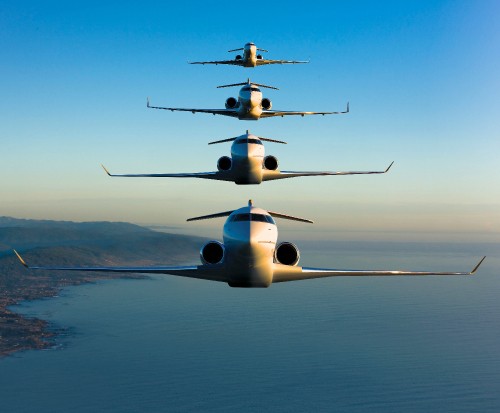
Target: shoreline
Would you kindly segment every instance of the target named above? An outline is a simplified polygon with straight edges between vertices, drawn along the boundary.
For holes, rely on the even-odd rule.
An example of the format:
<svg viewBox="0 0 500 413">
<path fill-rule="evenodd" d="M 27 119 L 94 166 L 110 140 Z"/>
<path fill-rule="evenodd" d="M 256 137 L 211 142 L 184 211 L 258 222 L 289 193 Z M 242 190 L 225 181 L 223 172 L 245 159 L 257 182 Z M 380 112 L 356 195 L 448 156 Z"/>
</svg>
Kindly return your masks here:
<svg viewBox="0 0 500 413">
<path fill-rule="evenodd" d="M 28 316 L 15 312 L 11 307 L 20 305 L 24 302 L 30 302 L 43 299 L 49 299 L 57 297 L 64 287 L 75 286 L 92 283 L 101 280 L 124 279 L 147 279 L 147 276 L 136 274 L 130 275 L 104 274 L 92 277 L 87 275 L 84 279 L 64 279 L 64 281 L 55 285 L 45 286 L 34 290 L 27 287 L 27 290 L 21 287 L 17 297 L 0 297 L 0 360 L 6 357 L 11 356 L 18 352 L 30 350 L 45 350 L 53 348 L 57 346 L 56 339 L 67 331 L 67 328 L 54 325 L 50 322 L 41 318 Z"/>
</svg>

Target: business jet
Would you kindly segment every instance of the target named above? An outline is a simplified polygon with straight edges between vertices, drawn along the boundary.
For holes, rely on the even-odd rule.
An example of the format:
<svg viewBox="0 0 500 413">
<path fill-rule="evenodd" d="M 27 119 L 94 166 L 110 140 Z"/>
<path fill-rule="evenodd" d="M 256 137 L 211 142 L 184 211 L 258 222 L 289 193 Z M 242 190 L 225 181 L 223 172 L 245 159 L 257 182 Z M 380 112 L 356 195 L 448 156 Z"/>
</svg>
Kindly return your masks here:
<svg viewBox="0 0 500 413">
<path fill-rule="evenodd" d="M 223 156 L 218 159 L 217 164 L 218 171 L 209 172 L 187 173 L 134 174 L 112 174 L 102 165 L 103 168 L 108 175 L 112 177 L 161 177 L 184 178 L 198 178 L 233 182 L 238 185 L 257 184 L 267 181 L 289 178 L 305 176 L 346 175 L 371 174 L 383 174 L 388 172 L 393 163 L 390 164 L 388 168 L 382 171 L 357 171 L 335 172 L 321 171 L 315 172 L 281 171 L 278 168 L 278 162 L 277 158 L 271 155 L 265 156 L 265 150 L 262 141 L 286 144 L 286 142 L 277 140 L 260 137 L 250 134 L 248 130 L 245 134 L 237 137 L 211 142 L 208 145 L 232 141 L 231 152 L 231 157 Z"/>
<path fill-rule="evenodd" d="M 140 267 L 101 267 L 29 266 L 18 253 L 14 251 L 21 263 L 26 267 L 33 270 L 84 271 L 155 274 L 167 274 L 228 283 L 232 287 L 269 287 L 272 283 L 338 276 L 412 276 L 435 275 L 473 275 L 485 258 L 484 256 L 470 272 L 407 271 L 403 270 L 388 271 L 384 270 L 352 270 L 311 268 L 298 266 L 300 255 L 298 248 L 291 242 L 277 243 L 278 233 L 276 224 L 273 218 L 278 218 L 301 222 L 312 223 L 310 220 L 256 208 L 250 200 L 248 205 L 238 209 L 187 219 L 191 221 L 223 217 L 228 217 L 223 228 L 223 243 L 216 241 L 209 241 L 200 250 L 201 265 Z"/>
<path fill-rule="evenodd" d="M 319 115 L 344 114 L 349 112 L 349 102 L 345 111 L 329 112 L 315 112 L 285 111 L 271 110 L 272 106 L 271 100 L 267 98 L 263 98 L 262 93 L 259 87 L 277 90 L 279 88 L 251 82 L 249 78 L 246 83 L 241 83 L 219 86 L 216 88 L 224 88 L 238 86 L 243 86 L 240 90 L 238 98 L 230 97 L 225 101 L 225 109 L 206 109 L 184 108 L 179 108 L 151 106 L 148 97 L 147 102 L 147 108 L 175 111 L 191 112 L 194 114 L 198 112 L 219 115 L 234 117 L 243 120 L 257 120 L 270 117 L 298 115 L 302 116 L 309 115 Z"/>
<path fill-rule="evenodd" d="M 194 62 L 190 62 L 190 64 L 211 64 L 220 65 L 218 64 L 232 65 L 246 67 L 252 67 L 271 64 L 294 64 L 309 63 L 309 61 L 274 60 L 264 59 L 262 55 L 257 52 L 269 52 L 266 50 L 257 48 L 255 44 L 249 41 L 243 48 L 234 49 L 227 51 L 230 53 L 239 51 L 243 51 L 243 55 L 237 54 L 234 60 L 210 61 Z"/>
</svg>

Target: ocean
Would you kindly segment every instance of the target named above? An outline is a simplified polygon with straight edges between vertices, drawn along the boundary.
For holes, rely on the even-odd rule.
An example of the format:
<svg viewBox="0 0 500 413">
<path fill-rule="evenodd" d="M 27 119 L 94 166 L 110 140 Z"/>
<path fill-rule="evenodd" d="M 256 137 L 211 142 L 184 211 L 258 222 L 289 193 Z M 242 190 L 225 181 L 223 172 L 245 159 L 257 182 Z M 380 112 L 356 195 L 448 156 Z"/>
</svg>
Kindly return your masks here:
<svg viewBox="0 0 500 413">
<path fill-rule="evenodd" d="M 2 412 L 238 412 L 500 412 L 500 256 L 498 244 L 350 243 L 305 243 L 300 244 L 303 265 L 361 269 L 470 270 L 484 254 L 488 256 L 476 275 L 471 277 L 330 278 L 272 285 L 269 289 L 232 289 L 225 284 L 170 276 L 157 276 L 142 280 L 113 280 L 64 289 L 58 297 L 20 304 L 15 311 L 49 320 L 55 328 L 66 328 L 55 349 L 17 353 L 0 360 L 0 408 Z"/>
</svg>

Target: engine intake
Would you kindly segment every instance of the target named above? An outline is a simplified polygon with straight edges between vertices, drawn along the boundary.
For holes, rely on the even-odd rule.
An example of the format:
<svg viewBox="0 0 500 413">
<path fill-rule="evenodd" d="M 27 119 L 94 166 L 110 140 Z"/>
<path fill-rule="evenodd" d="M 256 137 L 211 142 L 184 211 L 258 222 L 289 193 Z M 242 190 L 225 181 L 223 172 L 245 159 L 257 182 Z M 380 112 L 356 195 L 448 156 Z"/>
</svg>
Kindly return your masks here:
<svg viewBox="0 0 500 413">
<path fill-rule="evenodd" d="M 263 162 L 265 169 L 274 171 L 278 169 L 278 161 L 276 157 L 269 155 L 265 157 Z"/>
<path fill-rule="evenodd" d="M 235 57 L 236 60 L 241 60 L 242 58 L 242 56 L 240 55 L 236 55 L 236 59 Z"/>
<path fill-rule="evenodd" d="M 266 110 L 270 110 L 272 108 L 272 104 L 271 100 L 267 98 L 263 98 L 261 102 L 262 108 Z"/>
<path fill-rule="evenodd" d="M 200 258 L 203 264 L 218 264 L 222 262 L 224 258 L 225 252 L 225 248 L 223 244 L 217 241 L 210 241 L 204 245 L 200 251 Z"/>
<path fill-rule="evenodd" d="M 226 109 L 232 109 L 236 108 L 238 103 L 235 97 L 230 97 L 226 99 L 225 105 Z"/>
<path fill-rule="evenodd" d="M 232 165 L 232 161 L 230 157 L 226 156 L 222 156 L 218 161 L 217 163 L 217 167 L 219 171 L 226 171 L 230 170 Z"/>
<path fill-rule="evenodd" d="M 298 249 L 293 243 L 287 242 L 281 242 L 275 250 L 274 257 L 275 262 L 285 265 L 296 266 L 298 263 L 300 258 L 300 254 Z"/>
</svg>

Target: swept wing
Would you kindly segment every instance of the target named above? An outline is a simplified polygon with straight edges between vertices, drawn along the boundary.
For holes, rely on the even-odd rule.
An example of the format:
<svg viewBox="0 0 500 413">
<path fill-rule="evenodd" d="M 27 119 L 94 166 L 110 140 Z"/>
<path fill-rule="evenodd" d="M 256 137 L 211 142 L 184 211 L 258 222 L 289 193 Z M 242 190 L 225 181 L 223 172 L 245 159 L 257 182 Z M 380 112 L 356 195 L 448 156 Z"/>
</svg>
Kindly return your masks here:
<svg viewBox="0 0 500 413">
<path fill-rule="evenodd" d="M 296 267 L 279 264 L 273 264 L 273 283 L 317 278 L 341 276 L 415 276 L 438 275 L 473 275 L 477 270 L 486 257 L 483 257 L 473 269 L 471 272 L 464 272 L 416 271 L 396 270 L 392 271 L 382 270 L 355 270 L 333 269 L 327 269 L 303 267 Z"/>
<path fill-rule="evenodd" d="M 307 111 L 303 112 L 299 111 L 289 111 L 267 110 L 262 110 L 261 118 L 273 117 L 282 116 L 280 117 L 287 116 L 294 116 L 300 115 L 298 116 L 313 115 L 323 115 L 340 114 L 344 114 L 349 113 L 349 104 L 348 102 L 345 111 L 325 112 L 315 112 Z"/>
<path fill-rule="evenodd" d="M 213 172 L 185 173 L 170 173 L 148 174 L 111 174 L 104 165 L 100 165 L 110 177 L 164 177 L 187 178 L 198 178 L 216 180 L 230 181 L 234 180 L 226 173 L 220 172 L 219 171 Z"/>
<path fill-rule="evenodd" d="M 331 171 L 303 172 L 295 171 L 270 171 L 266 170 L 263 177 L 263 181 L 268 181 L 273 180 L 290 178 L 294 177 L 311 176 L 320 176 L 343 175 L 373 174 L 383 174 L 388 172 L 392 166 L 394 162 L 392 162 L 385 170 L 381 171 L 337 171 L 339 172 Z"/>
<path fill-rule="evenodd" d="M 256 63 L 258 65 L 257 66 L 269 64 L 300 64 L 309 63 L 309 61 L 302 61 L 284 60 L 280 60 L 262 59 L 258 59 Z"/>
<path fill-rule="evenodd" d="M 195 113 L 199 112 L 200 113 L 207 113 L 215 115 L 220 115 L 234 117 L 238 117 L 238 112 L 234 109 L 207 109 L 185 108 L 177 108 L 165 107 L 151 106 L 148 98 L 147 103 L 147 107 L 149 108 L 166 110 L 175 111 L 182 111 Z"/>
<path fill-rule="evenodd" d="M 66 271 L 106 272 L 132 273 L 155 274 L 166 274 L 215 281 L 227 282 L 222 266 L 220 264 L 191 266 L 163 266 L 141 267 L 83 267 L 61 266 L 29 266 L 15 249 L 14 252 L 22 264 L 27 268 L 33 270 Z"/>
<path fill-rule="evenodd" d="M 221 64 L 232 65 L 243 66 L 244 62 L 244 60 L 240 59 L 242 60 L 229 60 L 215 61 L 211 61 L 191 62 L 188 63 L 192 64 L 203 64 L 201 65 L 209 64 L 213 64 L 217 65 Z"/>
</svg>

